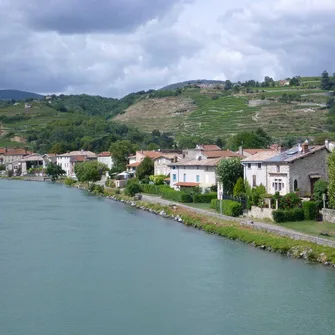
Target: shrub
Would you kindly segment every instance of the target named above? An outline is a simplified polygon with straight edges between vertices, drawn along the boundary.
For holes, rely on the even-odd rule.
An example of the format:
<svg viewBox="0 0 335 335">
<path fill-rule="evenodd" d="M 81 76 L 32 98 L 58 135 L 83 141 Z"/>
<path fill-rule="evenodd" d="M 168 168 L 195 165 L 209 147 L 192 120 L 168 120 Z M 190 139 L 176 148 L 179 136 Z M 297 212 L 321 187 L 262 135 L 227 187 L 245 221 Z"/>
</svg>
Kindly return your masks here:
<svg viewBox="0 0 335 335">
<path fill-rule="evenodd" d="M 133 196 L 135 196 L 135 194 L 141 192 L 141 188 L 139 183 L 137 179 L 135 178 L 131 178 L 133 179 L 129 179 L 126 185 L 125 190 L 125 194 L 132 197 Z"/>
<path fill-rule="evenodd" d="M 324 180 L 318 180 L 314 185 L 314 191 L 313 195 L 314 201 L 319 209 L 321 209 L 323 206 L 323 194 L 327 194 L 328 192 L 328 182 Z"/>
<path fill-rule="evenodd" d="M 307 202 L 303 202 L 303 204 L 304 216 L 306 220 L 316 220 L 318 213 L 318 208 L 315 202 L 311 201 L 305 201 Z"/>
<path fill-rule="evenodd" d="M 0 171 L 5 171 L 6 169 L 5 165 L 4 164 L 0 164 Z"/>
<path fill-rule="evenodd" d="M 239 216 L 243 214 L 243 207 L 241 203 L 235 201 L 229 200 L 222 200 L 222 213 L 225 215 L 235 217 Z M 216 199 L 213 199 L 210 206 L 211 208 L 216 210 L 216 211 L 220 212 L 220 200 Z"/>
<path fill-rule="evenodd" d="M 296 207 L 301 207 L 301 200 L 298 195 L 292 192 L 287 194 L 281 198 L 280 197 L 279 204 L 279 208 L 282 209 L 292 209 Z"/>
<path fill-rule="evenodd" d="M 244 182 L 242 177 L 240 177 L 237 181 L 234 187 L 233 191 L 233 195 L 236 197 L 244 196 L 246 192 Z"/>
<path fill-rule="evenodd" d="M 212 193 L 200 194 L 194 194 L 193 197 L 193 202 L 196 203 L 212 203 L 210 202 L 214 199 L 217 199 L 217 193 L 211 192 Z"/>
<path fill-rule="evenodd" d="M 266 196 L 266 190 L 264 186 L 262 185 L 258 185 L 260 186 L 257 186 L 251 190 L 251 205 L 258 206 L 260 206 L 259 205 L 262 199 L 263 201 L 265 194 Z"/>
<path fill-rule="evenodd" d="M 296 208 L 292 209 L 287 209 L 289 210 L 279 209 L 277 210 L 272 212 L 273 218 L 276 223 L 286 222 L 295 221 L 303 221 L 304 219 L 304 210 L 301 208 Z"/>
<path fill-rule="evenodd" d="M 92 184 L 89 184 L 88 190 L 93 193 L 96 194 L 104 194 L 104 186 L 93 184 L 95 183 L 90 183 Z"/>
<path fill-rule="evenodd" d="M 64 180 L 64 184 L 68 186 L 71 186 L 75 184 L 76 182 L 75 180 L 69 177 L 68 177 Z"/>
<path fill-rule="evenodd" d="M 13 173 L 14 175 L 13 170 L 9 170 L 7 171 L 7 175 L 9 178 L 13 177 Z"/>
<path fill-rule="evenodd" d="M 182 191 L 176 191 L 168 186 L 164 185 L 159 185 L 141 184 L 140 186 L 141 192 L 151 194 L 155 194 L 160 195 L 165 199 L 183 203 L 190 203 L 193 201 L 192 196 L 191 194 L 186 193 Z"/>
</svg>

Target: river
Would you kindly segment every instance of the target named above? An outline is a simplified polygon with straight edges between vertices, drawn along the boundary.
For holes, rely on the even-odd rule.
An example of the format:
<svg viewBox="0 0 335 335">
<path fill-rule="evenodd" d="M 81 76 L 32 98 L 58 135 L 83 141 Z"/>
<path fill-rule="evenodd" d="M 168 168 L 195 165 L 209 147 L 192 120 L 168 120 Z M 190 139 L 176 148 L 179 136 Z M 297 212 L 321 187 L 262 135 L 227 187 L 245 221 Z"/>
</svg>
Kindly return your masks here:
<svg viewBox="0 0 335 335">
<path fill-rule="evenodd" d="M 335 330 L 335 270 L 259 250 L 247 245 L 208 234 L 107 199 L 91 196 L 84 191 L 54 184 L 0 180 L 0 335 L 135 335 L 300 335 L 333 334 Z"/>
</svg>

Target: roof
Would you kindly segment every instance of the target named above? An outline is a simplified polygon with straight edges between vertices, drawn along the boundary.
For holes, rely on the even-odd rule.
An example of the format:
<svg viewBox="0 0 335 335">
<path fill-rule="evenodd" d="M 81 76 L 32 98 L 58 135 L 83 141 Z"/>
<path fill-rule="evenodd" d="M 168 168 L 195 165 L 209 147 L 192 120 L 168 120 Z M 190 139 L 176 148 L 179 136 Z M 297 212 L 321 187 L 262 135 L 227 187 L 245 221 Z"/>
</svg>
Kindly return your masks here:
<svg viewBox="0 0 335 335">
<path fill-rule="evenodd" d="M 193 182 L 179 182 L 173 185 L 176 185 L 174 186 L 190 187 L 195 187 L 199 186 L 199 183 Z"/>
<path fill-rule="evenodd" d="M 265 160 L 266 163 L 269 163 L 292 162 L 298 159 L 304 158 L 314 153 L 325 149 L 325 150 L 329 151 L 324 144 L 321 146 L 309 146 L 308 149 L 309 149 L 307 153 L 304 153 L 300 152 L 298 146 L 292 148 L 282 153 Z"/>
<path fill-rule="evenodd" d="M 261 152 L 276 152 L 272 149 L 244 149 L 243 147 L 243 152 L 245 152 L 251 155 L 254 155 Z"/>
<path fill-rule="evenodd" d="M 88 157 L 96 157 L 96 154 L 94 152 L 81 150 L 82 151 L 74 151 L 58 155 L 56 156 L 61 157 L 67 157 L 71 156 L 84 155 Z"/>
<path fill-rule="evenodd" d="M 86 155 L 74 155 L 76 156 L 72 156 L 70 160 L 72 162 L 82 162 L 86 161 L 87 157 Z"/>
<path fill-rule="evenodd" d="M 222 150 L 218 151 L 204 151 L 203 154 L 208 158 L 213 158 L 224 157 L 228 158 L 233 157 L 237 157 L 244 158 L 241 155 L 228 150 Z"/>
<path fill-rule="evenodd" d="M 54 153 L 49 153 L 45 155 L 48 155 L 46 156 L 52 157 L 56 157 L 56 154 Z"/>
<path fill-rule="evenodd" d="M 5 154 L 6 152 L 6 148 L 0 148 L 0 154 Z"/>
<path fill-rule="evenodd" d="M 221 151 L 222 149 L 216 145 L 204 145 L 202 146 L 204 151 L 217 151 L 217 150 Z"/>
<path fill-rule="evenodd" d="M 10 149 L 12 150 L 8 150 L 4 155 L 9 156 L 22 155 L 20 156 L 27 155 L 31 154 L 32 153 L 23 149 Z"/>
<path fill-rule="evenodd" d="M 101 153 L 96 156 L 98 157 L 108 157 L 112 156 L 110 152 L 101 152 Z"/>
<path fill-rule="evenodd" d="M 166 154 L 162 153 L 160 155 L 152 159 L 155 160 L 161 158 L 174 159 L 176 157 L 181 157 L 181 155 L 176 153 L 175 154 L 171 153 Z"/>
<path fill-rule="evenodd" d="M 151 151 L 137 151 L 136 153 L 143 155 L 143 156 L 148 157 L 152 159 L 156 158 L 162 155 L 162 153 L 161 152 Z"/>
<path fill-rule="evenodd" d="M 242 160 L 242 163 L 255 162 L 261 162 L 267 160 L 267 159 L 272 157 L 278 155 L 278 152 L 276 151 L 270 150 L 268 151 L 262 151 L 252 155 Z"/>
<path fill-rule="evenodd" d="M 135 163 L 128 164 L 127 167 L 135 167 L 139 166 L 141 162 L 133 162 Z"/>
<path fill-rule="evenodd" d="M 35 154 L 28 155 L 21 159 L 21 161 L 43 161 L 43 156 L 39 154 L 37 154 L 33 153 Z"/>
<path fill-rule="evenodd" d="M 220 158 L 210 159 L 200 159 L 202 160 L 194 159 L 186 159 L 178 162 L 169 164 L 171 166 L 217 166 L 218 162 L 224 158 L 220 157 Z"/>
</svg>

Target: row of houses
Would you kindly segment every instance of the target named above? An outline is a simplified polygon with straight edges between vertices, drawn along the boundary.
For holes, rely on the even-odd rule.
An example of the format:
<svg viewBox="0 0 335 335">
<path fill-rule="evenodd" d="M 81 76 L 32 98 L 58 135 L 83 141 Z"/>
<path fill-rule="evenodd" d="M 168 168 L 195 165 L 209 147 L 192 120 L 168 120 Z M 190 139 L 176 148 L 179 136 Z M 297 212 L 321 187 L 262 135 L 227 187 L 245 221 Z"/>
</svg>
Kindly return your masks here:
<svg viewBox="0 0 335 335">
<path fill-rule="evenodd" d="M 302 195 L 312 194 L 315 182 L 320 179 L 327 179 L 327 156 L 334 148 L 334 144 L 326 141 L 324 145 L 310 145 L 307 141 L 288 150 L 284 150 L 279 145 L 274 145 L 266 149 L 250 149 L 240 147 L 238 151 L 223 150 L 215 145 L 197 145 L 195 149 L 181 150 L 168 150 L 138 151 L 129 158 L 127 169 L 116 176 L 120 181 L 116 186 L 123 187 L 128 178 L 136 175 L 136 170 L 146 156 L 152 159 L 154 164 L 154 175 L 166 175 L 166 183 L 176 190 L 186 187 L 199 187 L 205 190 L 217 184 L 219 193 L 224 192 L 218 182 L 216 171 L 217 166 L 221 160 L 239 157 L 244 168 L 244 178 L 253 187 L 261 185 L 265 186 L 267 193 L 272 194 L 278 192 L 282 195 L 298 190 Z M 67 176 L 75 178 L 74 168 L 76 164 L 91 160 L 96 160 L 108 166 L 110 170 L 113 166 L 113 158 L 110 152 L 103 152 L 99 154 L 89 151 L 80 150 L 61 154 L 36 154 L 23 149 L 8 149 L 0 148 L 0 164 L 6 165 L 6 170 L 13 170 L 22 175 L 28 174 L 31 168 L 45 168 L 49 162 L 57 163 L 65 171 Z"/>
</svg>

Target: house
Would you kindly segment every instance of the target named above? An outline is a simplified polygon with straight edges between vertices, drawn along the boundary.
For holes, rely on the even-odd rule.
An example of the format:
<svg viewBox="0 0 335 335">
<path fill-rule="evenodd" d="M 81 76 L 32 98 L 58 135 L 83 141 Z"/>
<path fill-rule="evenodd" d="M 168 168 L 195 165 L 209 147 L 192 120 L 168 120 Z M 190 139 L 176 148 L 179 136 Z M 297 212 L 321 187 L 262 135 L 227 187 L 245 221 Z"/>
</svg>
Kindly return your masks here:
<svg viewBox="0 0 335 335">
<path fill-rule="evenodd" d="M 99 154 L 98 153 L 97 158 L 98 162 L 105 164 L 108 168 L 110 170 L 113 166 L 113 161 L 112 156 L 110 152 L 103 152 Z"/>
<path fill-rule="evenodd" d="M 289 86 L 290 85 L 290 81 L 288 80 L 279 80 L 279 86 Z"/>
<path fill-rule="evenodd" d="M 75 175 L 74 171 L 74 167 L 76 163 L 83 162 L 89 160 L 95 160 L 97 159 L 97 155 L 90 151 L 86 151 L 82 150 L 80 151 L 74 151 L 62 154 L 56 156 L 56 160 L 57 164 L 61 166 L 61 168 L 65 171 L 67 176 L 69 176 L 74 177 Z"/>
<path fill-rule="evenodd" d="M 0 164 L 3 164 L 4 156 L 4 155 L 7 151 L 7 149 L 5 148 L 0 148 Z"/>
<path fill-rule="evenodd" d="M 215 145 L 211 144 L 213 145 L 196 145 L 196 149 L 203 151 L 220 151 L 222 150 L 219 146 Z"/>
<path fill-rule="evenodd" d="M 19 162 L 21 166 L 21 175 L 25 175 L 29 174 L 30 169 L 39 169 L 37 168 L 45 169 L 50 161 L 51 162 L 52 162 L 52 158 L 47 155 L 42 155 L 35 153 L 34 152 L 33 154 L 26 156 L 20 160 L 19 161 Z"/>
<path fill-rule="evenodd" d="M 19 160 L 28 155 L 32 153 L 24 149 L 4 149 L 6 150 L 4 154 L 3 155 L 3 164 L 7 165 L 6 166 L 11 163 L 19 161 Z M 12 164 L 10 168 L 11 170 L 12 168 Z"/>
<path fill-rule="evenodd" d="M 224 158 L 206 159 L 202 159 L 199 155 L 199 159 L 185 159 L 175 163 L 171 163 L 170 166 L 171 170 L 170 175 L 170 186 L 175 189 L 179 190 L 183 187 L 193 187 L 197 186 L 205 189 L 217 184 L 216 183 L 216 167 L 219 161 Z"/>
<path fill-rule="evenodd" d="M 248 181 L 248 182 L 251 187 L 255 187 L 261 185 L 261 184 L 265 186 L 267 177 L 266 173 L 266 169 L 264 167 L 264 161 L 279 154 L 278 152 L 271 150 L 267 151 L 261 151 L 242 160 L 242 163 L 244 167 L 244 180 Z"/>
<path fill-rule="evenodd" d="M 216 151 L 205 151 L 201 152 L 202 157 L 206 159 L 221 158 L 233 158 L 237 157 L 242 158 L 244 157 L 238 153 L 233 152 L 229 150 L 222 150 L 218 151 L 218 150 Z"/>
<path fill-rule="evenodd" d="M 251 186 L 264 185 L 268 194 L 274 194 L 278 192 L 282 195 L 292 192 L 297 191 L 303 196 L 308 195 L 313 193 L 315 182 L 320 179 L 328 180 L 327 173 L 327 157 L 329 153 L 329 149 L 325 145 L 319 146 L 312 146 L 306 141 L 304 143 L 284 152 L 268 157 L 263 152 L 263 157 L 259 154 L 247 158 L 242 161 L 245 177 L 249 182 Z"/>
<path fill-rule="evenodd" d="M 154 163 L 154 175 L 161 175 L 168 176 L 170 173 L 170 164 L 176 162 L 177 162 L 182 159 L 182 155 L 172 154 L 161 154 L 160 156 L 153 159 Z"/>
</svg>

